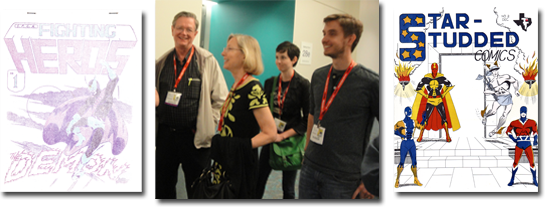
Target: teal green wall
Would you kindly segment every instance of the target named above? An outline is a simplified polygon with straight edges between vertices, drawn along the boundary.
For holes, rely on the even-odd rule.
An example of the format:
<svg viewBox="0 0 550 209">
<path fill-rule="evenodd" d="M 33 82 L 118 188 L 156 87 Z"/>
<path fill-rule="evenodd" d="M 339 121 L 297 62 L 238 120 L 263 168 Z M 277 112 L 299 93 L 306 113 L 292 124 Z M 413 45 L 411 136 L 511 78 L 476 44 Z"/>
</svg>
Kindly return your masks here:
<svg viewBox="0 0 550 209">
<path fill-rule="evenodd" d="M 230 34 L 244 34 L 249 35 L 257 39 L 260 45 L 264 67 L 264 72 L 260 75 L 255 77 L 263 84 L 266 79 L 279 73 L 275 63 L 275 51 L 277 46 L 284 41 L 293 41 L 294 16 L 295 12 L 295 1 L 219 1 L 218 4 L 212 7 L 209 49 L 215 56 L 221 68 L 223 68 L 223 59 L 221 52 L 227 43 L 227 39 Z M 222 69 L 228 88 L 234 83 L 234 79 L 229 71 Z"/>
</svg>

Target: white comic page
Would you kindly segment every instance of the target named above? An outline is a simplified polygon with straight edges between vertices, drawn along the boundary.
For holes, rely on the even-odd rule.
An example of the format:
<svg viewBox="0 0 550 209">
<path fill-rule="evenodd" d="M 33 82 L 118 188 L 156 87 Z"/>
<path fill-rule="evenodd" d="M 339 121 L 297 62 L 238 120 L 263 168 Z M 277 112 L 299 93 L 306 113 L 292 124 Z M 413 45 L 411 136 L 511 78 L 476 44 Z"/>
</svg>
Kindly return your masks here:
<svg viewBox="0 0 550 209">
<path fill-rule="evenodd" d="M 141 11 L 64 10 L 24 11 L 1 11 L 0 22 L 0 33 L 3 37 L 0 47 L 0 158 L 1 190 L 5 192 L 141 192 L 142 188 L 142 35 Z"/>
<path fill-rule="evenodd" d="M 398 8 L 393 10 L 393 82 L 394 126 L 393 145 L 388 151 L 394 153 L 392 168 L 395 184 L 391 185 L 395 192 L 538 192 L 538 145 L 539 87 L 538 67 L 539 15 L 536 8 L 475 7 L 442 6 L 438 7 Z"/>
</svg>

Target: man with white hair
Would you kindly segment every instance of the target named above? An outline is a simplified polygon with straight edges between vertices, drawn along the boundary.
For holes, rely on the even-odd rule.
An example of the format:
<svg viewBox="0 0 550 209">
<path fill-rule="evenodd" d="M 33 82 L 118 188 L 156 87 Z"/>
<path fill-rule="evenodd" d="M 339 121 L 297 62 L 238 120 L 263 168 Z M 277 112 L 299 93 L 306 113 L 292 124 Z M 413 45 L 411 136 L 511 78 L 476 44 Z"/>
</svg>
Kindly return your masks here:
<svg viewBox="0 0 550 209">
<path fill-rule="evenodd" d="M 159 104 L 156 110 L 158 129 L 156 139 L 156 199 L 176 199 L 177 170 L 181 163 L 185 178 L 188 197 L 192 197 L 193 192 L 191 186 L 194 180 L 198 178 L 204 169 L 210 162 L 210 150 L 211 140 L 215 132 L 220 115 L 220 110 L 228 93 L 226 83 L 218 63 L 212 53 L 198 46 L 193 45 L 193 41 L 198 33 L 199 23 L 194 13 L 183 11 L 174 16 L 171 28 L 175 46 L 159 58 L 156 62 L 156 88 L 159 98 Z"/>
</svg>

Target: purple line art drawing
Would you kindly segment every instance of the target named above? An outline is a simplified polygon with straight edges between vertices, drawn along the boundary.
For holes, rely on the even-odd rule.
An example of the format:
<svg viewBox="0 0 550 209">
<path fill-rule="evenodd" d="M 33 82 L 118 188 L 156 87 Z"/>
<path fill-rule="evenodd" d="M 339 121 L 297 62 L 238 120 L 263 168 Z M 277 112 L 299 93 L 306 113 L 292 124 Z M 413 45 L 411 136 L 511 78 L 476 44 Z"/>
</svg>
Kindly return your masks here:
<svg viewBox="0 0 550 209">
<path fill-rule="evenodd" d="M 142 118 L 141 77 L 141 16 L 140 11 L 128 11 L 114 14 L 102 11 L 50 11 L 31 13 L 15 11 L 0 14 L 0 34 L 4 35 L 0 52 L 0 76 L 5 76 L 6 85 L 0 88 L 0 174 L 2 181 L 0 188 L 6 192 L 142 192 L 141 162 L 141 127 Z M 68 18 L 60 18 L 59 12 L 76 17 L 65 24 Z"/>
<path fill-rule="evenodd" d="M 113 99 L 112 95 L 119 80 L 115 73 L 111 72 L 109 76 L 111 80 L 104 89 L 100 89 L 96 80 L 91 80 L 88 89 L 88 95 L 83 95 L 73 94 L 78 96 L 67 101 L 55 108 L 48 118 L 43 129 L 43 139 L 46 144 L 51 145 L 58 143 L 66 143 L 66 148 L 63 153 L 70 156 L 83 148 L 87 148 L 77 166 L 73 177 L 78 178 L 82 173 L 82 169 L 89 161 L 94 151 L 102 144 L 108 142 L 112 144 L 112 154 L 117 155 L 122 152 L 127 142 L 128 133 L 123 119 L 118 113 L 118 108 L 113 108 Z M 105 64 L 110 71 L 112 70 Z"/>
<path fill-rule="evenodd" d="M 110 70 L 109 81 L 105 88 L 101 88 L 99 82 L 95 79 L 90 80 L 87 86 L 68 91 L 57 91 L 53 86 L 41 86 L 31 94 L 15 96 L 27 99 L 26 115 L 20 115 L 9 111 L 7 120 L 14 124 L 42 131 L 42 138 L 45 145 L 24 141 L 12 141 L 20 146 L 24 151 L 12 154 L 12 162 L 4 179 L 5 183 L 18 180 L 23 177 L 51 173 L 57 173 L 62 168 L 68 168 L 67 172 L 72 173 L 72 180 L 77 181 L 82 175 L 87 175 L 98 180 L 102 180 L 96 176 L 110 174 L 109 178 L 119 183 L 128 181 L 123 178 L 118 178 L 117 173 L 121 174 L 129 165 L 122 164 L 110 171 L 106 170 L 101 171 L 101 162 L 114 161 L 103 154 L 93 157 L 95 151 L 111 146 L 110 151 L 113 156 L 121 154 L 128 143 L 128 130 L 125 125 L 132 120 L 132 106 L 112 98 L 119 78 L 105 62 L 105 67 Z M 50 112 L 32 111 L 30 104 L 38 104 L 55 108 Z M 54 149 L 47 145 L 65 144 L 64 150 Z M 33 164 L 48 162 L 45 166 L 35 165 L 37 172 L 33 174 Z M 34 92 L 47 90 L 41 93 Z M 36 159 L 41 155 L 42 159 Z"/>
</svg>

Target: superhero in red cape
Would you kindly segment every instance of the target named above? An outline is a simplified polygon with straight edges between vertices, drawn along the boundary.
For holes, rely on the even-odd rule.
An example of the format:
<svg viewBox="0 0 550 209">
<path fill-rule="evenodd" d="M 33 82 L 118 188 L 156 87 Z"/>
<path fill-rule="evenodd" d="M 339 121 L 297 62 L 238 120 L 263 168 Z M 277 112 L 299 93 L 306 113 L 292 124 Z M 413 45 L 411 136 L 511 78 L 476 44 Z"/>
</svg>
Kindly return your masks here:
<svg viewBox="0 0 550 209">
<path fill-rule="evenodd" d="M 451 139 L 448 128 L 452 128 L 453 131 L 457 131 L 460 127 L 460 125 L 452 99 L 449 91 L 454 87 L 448 79 L 442 74 L 438 72 L 438 63 L 432 63 L 431 68 L 432 72 L 425 75 L 421 80 L 416 89 L 417 94 L 413 106 L 413 112 L 411 118 L 418 121 L 423 118 L 424 113 L 426 120 L 422 123 L 423 127 L 417 140 L 419 143 L 422 139 L 423 133 L 425 129 L 430 130 L 437 130 L 444 129 L 446 133 L 446 141 L 451 143 Z"/>
</svg>

